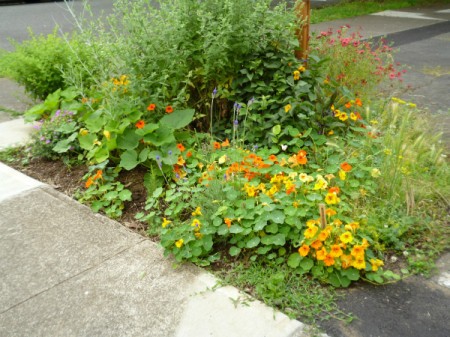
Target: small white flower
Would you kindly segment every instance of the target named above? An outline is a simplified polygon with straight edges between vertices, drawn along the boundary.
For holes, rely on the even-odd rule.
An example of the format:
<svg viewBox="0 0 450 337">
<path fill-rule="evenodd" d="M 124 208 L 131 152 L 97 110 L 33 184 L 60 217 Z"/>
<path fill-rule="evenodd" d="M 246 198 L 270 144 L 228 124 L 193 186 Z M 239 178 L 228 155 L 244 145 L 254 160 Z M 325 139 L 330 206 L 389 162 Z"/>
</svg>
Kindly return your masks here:
<svg viewBox="0 0 450 337">
<path fill-rule="evenodd" d="M 281 149 L 284 151 L 286 151 L 286 150 L 288 146 L 289 145 L 283 145 L 285 144 L 281 145 Z"/>
</svg>

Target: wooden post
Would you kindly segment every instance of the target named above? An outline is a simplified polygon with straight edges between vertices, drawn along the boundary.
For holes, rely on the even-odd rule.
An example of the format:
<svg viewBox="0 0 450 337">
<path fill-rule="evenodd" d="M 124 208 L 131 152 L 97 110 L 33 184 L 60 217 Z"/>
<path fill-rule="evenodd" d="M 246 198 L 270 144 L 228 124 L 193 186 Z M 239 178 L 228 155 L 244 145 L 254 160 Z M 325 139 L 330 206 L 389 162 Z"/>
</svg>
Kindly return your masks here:
<svg viewBox="0 0 450 337">
<path fill-rule="evenodd" d="M 319 204 L 320 220 L 322 230 L 323 229 L 327 226 L 326 211 L 326 205 L 324 204 Z"/>
<path fill-rule="evenodd" d="M 295 52 L 296 58 L 305 60 L 307 59 L 309 44 L 309 36 L 310 14 L 310 0 L 304 0 L 298 3 L 297 7 L 295 8 L 298 18 L 304 22 L 301 29 L 298 29 L 296 34 L 299 42 L 300 49 Z"/>
</svg>

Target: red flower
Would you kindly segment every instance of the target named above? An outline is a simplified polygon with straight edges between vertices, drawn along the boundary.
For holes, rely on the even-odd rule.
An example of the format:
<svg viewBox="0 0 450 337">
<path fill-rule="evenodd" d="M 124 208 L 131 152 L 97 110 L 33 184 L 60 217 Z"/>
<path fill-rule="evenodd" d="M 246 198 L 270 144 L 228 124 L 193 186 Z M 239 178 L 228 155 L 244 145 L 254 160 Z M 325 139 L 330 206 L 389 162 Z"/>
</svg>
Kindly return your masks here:
<svg viewBox="0 0 450 337">
<path fill-rule="evenodd" d="M 179 143 L 178 145 L 177 143 L 177 148 L 182 152 L 186 151 L 185 150 L 185 146 L 184 148 L 183 144 Z"/>
<path fill-rule="evenodd" d="M 351 171 L 352 167 L 349 163 L 345 162 L 340 165 L 340 166 L 343 171 L 347 172 Z"/>
<path fill-rule="evenodd" d="M 174 111 L 173 107 L 169 105 L 170 106 L 167 106 L 165 110 L 167 114 L 168 113 L 169 114 L 173 112 Z"/>
<path fill-rule="evenodd" d="M 153 104 L 149 104 L 147 108 L 148 111 L 154 111 L 156 107 L 156 105 L 152 103 Z"/>
<path fill-rule="evenodd" d="M 340 188 L 336 186 L 335 187 L 331 187 L 328 191 L 328 193 L 334 193 L 339 194 L 340 190 Z"/>
<path fill-rule="evenodd" d="M 145 124 L 145 121 L 141 120 L 140 120 L 135 124 L 136 128 L 140 129 L 144 128 Z"/>
</svg>

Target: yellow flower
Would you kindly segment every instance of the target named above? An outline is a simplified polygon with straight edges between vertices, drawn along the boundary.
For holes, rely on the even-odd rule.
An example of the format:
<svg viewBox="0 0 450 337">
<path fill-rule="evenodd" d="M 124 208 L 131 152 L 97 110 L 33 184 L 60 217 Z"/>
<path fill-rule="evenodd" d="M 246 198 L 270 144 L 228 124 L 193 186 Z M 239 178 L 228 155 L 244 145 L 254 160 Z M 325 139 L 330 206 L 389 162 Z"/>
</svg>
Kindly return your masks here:
<svg viewBox="0 0 450 337">
<path fill-rule="evenodd" d="M 193 213 L 192 211 L 192 216 L 200 216 L 202 215 L 201 211 L 201 207 L 196 207 L 195 211 Z"/>
<path fill-rule="evenodd" d="M 355 121 L 359 118 L 352 112 L 350 114 L 350 118 L 351 120 Z"/>
<path fill-rule="evenodd" d="M 371 175 L 373 178 L 377 178 L 381 176 L 381 171 L 377 168 L 373 168 L 371 171 Z"/>
<path fill-rule="evenodd" d="M 313 238 L 316 234 L 318 230 L 318 227 L 314 226 L 310 226 L 312 227 L 307 228 L 304 233 L 304 237 L 307 239 L 309 239 Z"/>
<path fill-rule="evenodd" d="M 95 145 L 101 146 L 103 144 L 99 141 L 97 140 L 99 139 L 95 139 L 93 142 L 94 146 Z"/>
<path fill-rule="evenodd" d="M 103 134 L 107 140 L 110 140 L 111 136 L 110 132 L 106 130 L 105 131 L 104 129 Z"/>
<path fill-rule="evenodd" d="M 340 170 L 338 174 L 339 174 L 339 178 L 344 181 L 346 180 L 346 172 L 344 170 Z"/>
<path fill-rule="evenodd" d="M 376 259 L 370 259 L 370 262 L 372 267 L 372 271 L 376 272 L 378 269 L 380 267 L 384 265 L 384 262 L 382 260 Z"/>
<path fill-rule="evenodd" d="M 322 241 L 322 242 L 326 240 L 328 238 L 329 234 L 327 231 L 323 231 L 319 234 L 318 239 L 318 240 Z"/>
<path fill-rule="evenodd" d="M 344 112 L 342 112 L 339 116 L 338 118 L 342 121 L 346 121 L 348 119 L 348 115 Z"/>
<path fill-rule="evenodd" d="M 364 257 L 359 257 L 361 258 L 358 258 L 352 262 L 352 266 L 355 268 L 360 270 L 365 269 L 366 265 Z"/>
<path fill-rule="evenodd" d="M 300 181 L 305 182 L 307 182 L 308 176 L 306 173 L 300 173 L 299 177 Z"/>
<path fill-rule="evenodd" d="M 192 223 L 191 224 L 192 227 L 195 227 L 195 230 L 198 231 L 200 229 L 201 225 L 201 224 L 200 220 L 196 219 L 193 219 Z"/>
<path fill-rule="evenodd" d="M 181 239 L 175 242 L 175 246 L 178 248 L 181 248 L 184 242 L 184 241 L 185 240 Z"/>
<path fill-rule="evenodd" d="M 89 132 L 89 131 L 83 128 L 81 129 L 80 129 L 79 133 L 83 136 L 87 135 Z"/>
<path fill-rule="evenodd" d="M 286 113 L 290 111 L 292 107 L 290 104 L 287 104 L 284 108 L 284 109 Z"/>
<path fill-rule="evenodd" d="M 226 162 L 227 158 L 227 157 L 228 156 L 224 155 L 220 157 L 218 161 L 219 164 L 222 164 Z"/>
<path fill-rule="evenodd" d="M 300 71 L 297 70 L 293 72 L 294 81 L 295 80 L 299 80 L 300 78 Z"/>
<path fill-rule="evenodd" d="M 163 220 L 162 227 L 165 228 L 168 224 L 173 223 L 165 218 L 163 218 Z"/>
<path fill-rule="evenodd" d="M 303 66 L 299 66 L 301 67 L 298 67 L 298 71 L 301 72 L 303 72 L 307 69 Z"/>
<path fill-rule="evenodd" d="M 347 231 L 340 235 L 340 238 L 341 242 L 345 243 L 349 243 L 353 241 L 353 237 L 351 233 Z"/>
<path fill-rule="evenodd" d="M 341 200 L 337 197 L 336 193 L 327 193 L 325 200 L 326 204 L 330 205 L 334 204 L 338 204 L 340 201 Z"/>
<path fill-rule="evenodd" d="M 316 183 L 313 189 L 315 190 L 326 189 L 328 186 L 328 182 L 324 179 L 322 175 L 318 175 L 316 179 Z"/>
</svg>

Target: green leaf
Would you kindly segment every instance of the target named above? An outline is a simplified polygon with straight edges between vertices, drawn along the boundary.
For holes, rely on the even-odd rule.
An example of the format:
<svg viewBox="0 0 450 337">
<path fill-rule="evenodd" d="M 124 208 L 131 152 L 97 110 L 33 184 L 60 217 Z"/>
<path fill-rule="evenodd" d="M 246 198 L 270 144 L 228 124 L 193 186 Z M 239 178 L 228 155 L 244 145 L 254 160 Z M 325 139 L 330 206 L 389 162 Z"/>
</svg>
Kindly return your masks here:
<svg viewBox="0 0 450 337">
<path fill-rule="evenodd" d="M 85 135 L 78 134 L 78 140 L 81 148 L 82 148 L 89 151 L 90 150 L 94 147 L 94 141 L 97 139 L 96 134 L 89 133 Z"/>
<path fill-rule="evenodd" d="M 124 189 L 126 190 L 122 190 L 119 194 L 119 199 L 123 201 L 131 201 L 131 198 L 132 194 L 130 190 Z"/>
<path fill-rule="evenodd" d="M 271 235 L 267 235 L 262 237 L 261 242 L 266 245 L 276 245 L 283 246 L 285 243 L 285 235 L 280 233 L 281 234 Z"/>
<path fill-rule="evenodd" d="M 272 133 L 275 135 L 279 135 L 281 132 L 281 125 L 275 125 L 272 129 Z"/>
<path fill-rule="evenodd" d="M 145 124 L 144 128 L 135 130 L 135 133 L 140 136 L 145 136 L 145 135 L 150 133 L 156 130 L 159 126 L 158 124 L 150 123 L 149 124 Z"/>
<path fill-rule="evenodd" d="M 300 267 L 305 271 L 309 271 L 314 265 L 314 261 L 312 259 L 308 258 L 303 258 L 301 262 L 300 263 Z"/>
<path fill-rule="evenodd" d="M 292 268 L 296 268 L 299 266 L 302 259 L 302 256 L 298 253 L 294 253 L 290 255 L 287 262 L 288 266 Z"/>
<path fill-rule="evenodd" d="M 234 246 L 230 247 L 229 252 L 229 253 L 231 256 L 235 256 L 239 255 L 240 251 L 241 253 L 241 248 L 240 248 Z"/>
<path fill-rule="evenodd" d="M 264 229 L 267 224 L 267 220 L 260 219 L 256 221 L 254 229 L 255 231 L 259 231 L 263 229 Z"/>
<path fill-rule="evenodd" d="M 247 248 L 253 248 L 259 245 L 260 241 L 260 238 L 259 237 L 255 237 L 251 239 L 247 242 L 246 247 Z"/>
<path fill-rule="evenodd" d="M 132 150 L 136 148 L 139 144 L 139 140 L 142 138 L 140 136 L 136 134 L 134 129 L 125 129 L 124 133 L 117 136 L 117 147 L 120 149 L 128 150 Z"/>
<path fill-rule="evenodd" d="M 265 231 L 268 233 L 276 234 L 278 231 L 278 225 L 276 224 L 272 224 L 270 225 L 269 225 L 265 227 Z"/>
<path fill-rule="evenodd" d="M 270 219 L 274 222 L 279 224 L 283 224 L 285 219 L 285 215 L 282 211 L 278 210 L 274 211 L 269 214 L 269 219 Z"/>
<path fill-rule="evenodd" d="M 160 125 L 167 126 L 173 129 L 179 129 L 184 127 L 188 125 L 193 119 L 193 118 L 195 111 L 194 109 L 188 109 L 184 110 L 176 110 L 172 113 L 164 116 L 160 121 Z"/>
<path fill-rule="evenodd" d="M 229 232 L 235 234 L 241 233 L 244 229 L 241 226 L 237 225 L 233 225 L 229 228 Z"/>
<path fill-rule="evenodd" d="M 94 157 L 96 162 L 98 163 L 102 163 L 103 162 L 109 158 L 109 153 L 108 146 L 107 144 L 103 144 L 95 153 Z"/>
<path fill-rule="evenodd" d="M 360 278 L 360 274 L 358 270 L 354 268 L 348 268 L 350 269 L 345 269 L 341 271 L 341 274 L 349 279 L 349 280 L 356 281 Z"/>
<path fill-rule="evenodd" d="M 127 150 L 120 156 L 121 160 L 119 165 L 127 170 L 130 170 L 134 168 L 139 164 L 137 151 L 133 150 Z"/>
<path fill-rule="evenodd" d="M 149 142 L 156 146 L 160 146 L 165 144 L 174 143 L 176 140 L 173 133 L 173 130 L 169 128 L 164 126 L 160 126 L 155 132 L 148 134 L 144 137 L 144 141 Z"/>
<path fill-rule="evenodd" d="M 77 133 L 74 133 L 68 138 L 60 141 L 54 146 L 52 150 L 55 152 L 59 153 L 63 153 L 67 152 L 70 148 L 71 147 L 71 143 L 77 138 Z"/>
</svg>

